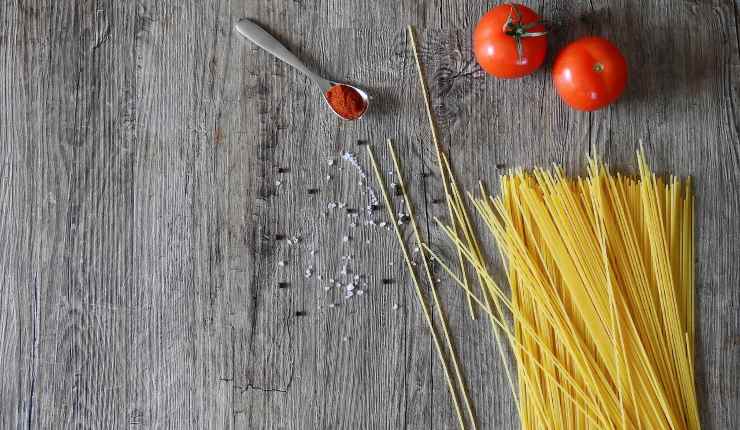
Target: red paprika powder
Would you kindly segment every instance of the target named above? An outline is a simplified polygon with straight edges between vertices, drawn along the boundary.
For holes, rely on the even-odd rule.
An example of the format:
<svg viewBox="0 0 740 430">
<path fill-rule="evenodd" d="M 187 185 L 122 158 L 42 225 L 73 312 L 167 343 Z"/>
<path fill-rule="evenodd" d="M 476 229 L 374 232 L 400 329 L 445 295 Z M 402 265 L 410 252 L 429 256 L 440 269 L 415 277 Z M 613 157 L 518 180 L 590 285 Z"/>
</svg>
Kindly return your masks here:
<svg viewBox="0 0 740 430">
<path fill-rule="evenodd" d="M 356 90 L 349 86 L 341 84 L 338 84 L 331 87 L 326 94 L 327 99 L 332 108 L 342 117 L 350 120 L 359 118 L 365 111 L 367 106 L 364 99 Z"/>
</svg>

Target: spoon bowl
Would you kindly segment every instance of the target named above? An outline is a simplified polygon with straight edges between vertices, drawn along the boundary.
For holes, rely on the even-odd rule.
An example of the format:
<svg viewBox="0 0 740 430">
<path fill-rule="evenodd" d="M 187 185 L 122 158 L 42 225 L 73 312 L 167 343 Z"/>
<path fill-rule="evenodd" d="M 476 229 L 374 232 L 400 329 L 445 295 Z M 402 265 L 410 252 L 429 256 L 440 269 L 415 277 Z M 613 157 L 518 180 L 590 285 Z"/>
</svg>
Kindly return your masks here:
<svg viewBox="0 0 740 430">
<path fill-rule="evenodd" d="M 360 88 L 346 83 L 337 82 L 333 81 L 329 81 L 330 85 L 329 89 L 332 87 L 339 85 L 344 86 L 350 88 L 356 92 L 361 98 L 363 102 L 363 110 L 358 116 L 353 118 L 349 118 L 345 117 L 335 110 L 330 101 L 327 95 L 328 89 L 324 92 L 322 88 L 323 97 L 332 112 L 341 119 L 345 121 L 352 121 L 361 119 L 364 116 L 368 109 L 371 98 L 367 93 L 367 92 Z"/>
</svg>

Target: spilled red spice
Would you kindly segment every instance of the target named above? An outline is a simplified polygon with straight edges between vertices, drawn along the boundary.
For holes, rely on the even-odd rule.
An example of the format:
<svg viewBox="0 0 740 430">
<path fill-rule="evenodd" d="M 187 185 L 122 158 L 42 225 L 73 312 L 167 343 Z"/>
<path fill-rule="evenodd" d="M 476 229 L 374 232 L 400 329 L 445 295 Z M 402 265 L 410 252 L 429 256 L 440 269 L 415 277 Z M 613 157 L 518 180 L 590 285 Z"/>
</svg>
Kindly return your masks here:
<svg viewBox="0 0 740 430">
<path fill-rule="evenodd" d="M 365 102 L 360 94 L 354 89 L 346 85 L 338 84 L 333 86 L 327 91 L 326 96 L 329 103 L 336 112 L 345 119 L 357 119 L 363 114 L 366 108 Z"/>
</svg>

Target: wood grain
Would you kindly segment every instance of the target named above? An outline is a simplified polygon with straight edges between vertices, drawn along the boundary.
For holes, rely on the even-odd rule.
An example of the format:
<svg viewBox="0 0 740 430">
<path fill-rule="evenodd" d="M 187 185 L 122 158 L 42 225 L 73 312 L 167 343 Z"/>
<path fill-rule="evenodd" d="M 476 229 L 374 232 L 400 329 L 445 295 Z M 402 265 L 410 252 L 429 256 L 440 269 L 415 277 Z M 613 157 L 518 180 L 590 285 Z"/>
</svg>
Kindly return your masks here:
<svg viewBox="0 0 740 430">
<path fill-rule="evenodd" d="M 631 77 L 626 96 L 612 107 L 592 114 L 574 113 L 557 99 L 547 67 L 528 78 L 507 82 L 483 76 L 471 55 L 469 34 L 488 2 L 342 2 L 334 0 L 275 1 L 87 1 L 13 0 L 0 5 L 0 295 L 0 428 L 248 428 L 252 429 L 457 428 L 445 383 L 391 231 L 366 221 L 386 222 L 383 210 L 367 214 L 368 190 L 358 170 L 342 158 L 343 151 L 354 151 L 362 168 L 369 169 L 362 144 L 373 144 L 385 172 L 392 169 L 383 141 L 389 137 L 396 141 L 419 220 L 433 246 L 445 255 L 454 255 L 431 217 L 444 217 L 443 193 L 404 26 L 416 24 L 441 136 L 462 185 L 472 189 L 481 178 L 494 190 L 497 176 L 506 167 L 562 163 L 571 173 L 583 172 L 586 151 L 593 147 L 617 168 L 633 171 L 633 152 L 642 141 L 656 169 L 694 176 L 697 196 L 698 384 L 704 429 L 740 428 L 740 252 L 734 242 L 740 234 L 740 55 L 737 1 L 655 1 L 527 2 L 551 22 L 550 55 L 578 36 L 597 33 L 615 42 L 627 54 Z M 487 321 L 470 319 L 461 293 L 437 270 L 442 295 L 482 428 L 515 428 L 518 421 Z M 232 25 L 243 16 L 254 18 L 320 73 L 366 87 L 374 97 L 370 114 L 359 123 L 339 123 L 306 78 L 234 34 Z M 354 297 L 345 300 L 346 284 L 361 275 Z"/>
</svg>

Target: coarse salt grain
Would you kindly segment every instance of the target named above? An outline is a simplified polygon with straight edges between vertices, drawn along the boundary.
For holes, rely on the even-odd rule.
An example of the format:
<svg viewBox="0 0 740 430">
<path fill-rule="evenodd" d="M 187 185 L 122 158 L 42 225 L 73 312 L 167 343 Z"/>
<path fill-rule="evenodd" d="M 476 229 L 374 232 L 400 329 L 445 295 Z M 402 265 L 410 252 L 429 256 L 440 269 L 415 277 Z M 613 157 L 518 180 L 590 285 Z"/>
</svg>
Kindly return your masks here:
<svg viewBox="0 0 740 430">
<path fill-rule="evenodd" d="M 330 202 L 327 204 L 327 208 L 329 209 L 333 209 L 337 207 L 337 204 L 334 202 Z"/>
<path fill-rule="evenodd" d="M 278 262 L 278 266 L 283 267 L 287 265 L 287 261 L 283 260 L 282 260 Z"/>
<path fill-rule="evenodd" d="M 398 310 L 399 306 L 398 304 L 394 304 L 392 307 L 392 310 Z"/>
<path fill-rule="evenodd" d="M 363 290 L 359 290 L 355 293 L 358 295 L 363 295 L 364 293 L 364 291 Z"/>
</svg>

